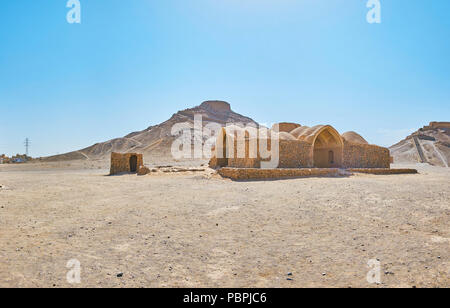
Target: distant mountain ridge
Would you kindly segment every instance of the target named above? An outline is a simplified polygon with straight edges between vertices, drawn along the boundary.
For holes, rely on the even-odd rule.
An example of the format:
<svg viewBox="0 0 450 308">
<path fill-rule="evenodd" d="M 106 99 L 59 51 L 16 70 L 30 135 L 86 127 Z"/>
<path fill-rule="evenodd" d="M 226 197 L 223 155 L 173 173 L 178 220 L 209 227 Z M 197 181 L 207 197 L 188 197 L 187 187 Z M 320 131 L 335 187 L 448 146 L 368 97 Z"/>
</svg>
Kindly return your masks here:
<svg viewBox="0 0 450 308">
<path fill-rule="evenodd" d="M 145 154 L 170 155 L 170 151 L 172 143 L 177 137 L 170 134 L 174 124 L 187 122 L 193 125 L 194 121 L 194 115 L 202 115 L 203 125 L 213 122 L 224 126 L 228 123 L 241 123 L 245 124 L 252 123 L 258 125 L 255 121 L 250 118 L 237 113 L 232 110 L 230 104 L 224 101 L 215 101 L 206 101 L 196 107 L 179 111 L 166 121 L 157 125 L 151 126 L 144 130 L 131 133 L 123 137 L 114 139 L 104 142 L 95 144 L 89 147 L 76 151 L 59 155 L 44 158 L 41 160 L 48 161 L 85 160 L 105 159 L 113 152 L 129 153 L 134 152 Z M 196 138 L 202 138 L 197 135 Z"/>
<path fill-rule="evenodd" d="M 394 162 L 403 163 L 428 163 L 435 166 L 448 167 L 450 164 L 450 122 L 431 122 L 429 125 L 425 126 L 398 143 L 390 147 L 391 153 L 394 158 Z"/>
</svg>

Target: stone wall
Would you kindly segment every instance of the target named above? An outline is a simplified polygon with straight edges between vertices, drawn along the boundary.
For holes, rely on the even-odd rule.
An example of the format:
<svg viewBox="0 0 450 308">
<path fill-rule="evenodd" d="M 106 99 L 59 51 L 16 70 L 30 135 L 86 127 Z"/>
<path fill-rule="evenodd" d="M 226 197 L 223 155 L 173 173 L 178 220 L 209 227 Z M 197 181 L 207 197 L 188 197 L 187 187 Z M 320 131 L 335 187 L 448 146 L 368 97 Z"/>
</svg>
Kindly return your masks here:
<svg viewBox="0 0 450 308">
<path fill-rule="evenodd" d="M 291 169 L 287 168 L 267 169 L 251 168 L 233 168 L 228 167 L 219 169 L 218 173 L 223 177 L 235 180 L 259 180 L 278 179 L 289 178 L 312 177 L 335 176 L 345 176 L 352 175 L 352 172 L 357 173 L 362 173 L 378 175 L 410 174 L 418 174 L 417 170 L 413 169 L 400 169 L 378 168 L 364 168 L 348 169 L 347 172 L 343 172 L 336 168 L 295 168 Z"/>
<path fill-rule="evenodd" d="M 440 129 L 438 128 L 445 129 L 450 129 L 450 122 L 429 122 L 431 123 L 427 126 L 424 126 L 423 130 L 436 129 Z"/>
<path fill-rule="evenodd" d="M 276 169 L 270 169 L 248 168 L 222 168 L 218 171 L 221 176 L 226 178 L 230 178 L 234 180 L 258 180 L 271 179 L 294 178 L 302 177 L 325 176 L 337 176 L 341 175 L 339 169 L 333 168 L 326 168 L 322 169 L 318 168 L 307 169 L 309 168 L 287 169 L 280 168 Z"/>
<path fill-rule="evenodd" d="M 415 169 L 398 169 L 378 168 L 352 168 L 347 170 L 350 172 L 361 173 L 380 175 L 403 174 L 416 174 L 419 172 Z"/>
<path fill-rule="evenodd" d="M 124 153 L 126 154 L 118 153 L 113 153 L 115 152 L 111 153 L 111 162 L 110 175 L 118 174 L 121 173 L 130 172 L 137 173 L 139 169 L 143 166 L 143 156 L 142 154 L 132 153 Z M 136 171 L 131 171 L 132 167 L 130 163 L 132 156 L 136 157 Z"/>
<path fill-rule="evenodd" d="M 217 158 L 214 154 L 213 156 L 209 162 L 209 167 L 213 169 L 215 169 L 228 166 L 228 159 L 226 158 Z"/>
<path fill-rule="evenodd" d="M 313 166 L 312 151 L 312 145 L 304 141 L 296 140 L 280 140 L 280 161 L 279 168 L 304 168 Z"/>
<path fill-rule="evenodd" d="M 311 145 L 306 142 L 298 140 L 279 140 L 279 168 L 291 168 L 312 167 L 313 163 L 311 155 Z M 227 167 L 242 168 L 261 168 L 261 161 L 270 161 L 270 159 L 262 159 L 259 147 L 260 140 L 258 139 L 256 143 L 257 147 L 257 153 L 256 158 L 250 158 L 249 152 L 250 141 L 248 138 L 245 142 L 245 158 L 237 158 L 237 143 L 235 140 L 234 149 L 234 153 L 231 158 L 228 159 Z M 271 140 L 267 139 L 267 148 L 269 152 L 271 148 Z M 219 163 L 219 160 L 213 158 L 212 162 Z"/>
<path fill-rule="evenodd" d="M 344 149 L 343 168 L 390 168 L 390 154 L 389 149 L 373 145 L 363 144 L 358 144 L 346 141 L 344 141 Z"/>
<path fill-rule="evenodd" d="M 227 146 L 228 164 L 229 167 L 246 168 L 260 168 L 261 157 L 259 151 L 257 150 L 250 155 L 250 144 L 256 144 L 257 147 L 259 147 L 259 139 L 252 139 L 246 138 L 244 141 L 245 153 L 239 154 L 244 157 L 238 156 L 238 142 L 236 138 L 231 140 L 233 144 L 233 152 L 230 151 L 232 150 L 228 140 Z M 270 150 L 270 139 L 268 143 L 268 147 Z"/>
<path fill-rule="evenodd" d="M 327 161 L 330 149 L 333 149 L 336 164 L 328 166 L 316 165 L 315 167 L 348 168 L 390 168 L 391 159 L 389 149 L 373 145 L 356 143 L 345 141 L 342 152 L 339 147 L 333 148 L 325 148 L 324 156 Z M 319 152 L 321 148 L 317 146 L 316 151 L 313 151 L 313 146 L 308 142 L 300 140 L 285 140 L 281 139 L 279 142 L 279 168 L 309 168 L 314 167 L 314 158 L 319 159 L 320 157 Z M 260 139 L 251 139 L 247 138 L 244 142 L 245 152 L 245 157 L 237 157 L 238 145 L 236 139 L 231 140 L 234 144 L 234 152 L 230 155 L 231 148 L 229 145 L 226 152 L 229 158 L 219 159 L 213 157 L 210 162 L 210 167 L 215 168 L 221 167 L 246 168 L 261 168 L 261 162 L 271 160 L 269 159 L 262 159 L 259 147 Z M 250 144 L 256 144 L 257 148 L 255 155 L 250 155 Z M 271 145 L 271 140 L 267 139 L 267 146 L 269 152 Z"/>
</svg>

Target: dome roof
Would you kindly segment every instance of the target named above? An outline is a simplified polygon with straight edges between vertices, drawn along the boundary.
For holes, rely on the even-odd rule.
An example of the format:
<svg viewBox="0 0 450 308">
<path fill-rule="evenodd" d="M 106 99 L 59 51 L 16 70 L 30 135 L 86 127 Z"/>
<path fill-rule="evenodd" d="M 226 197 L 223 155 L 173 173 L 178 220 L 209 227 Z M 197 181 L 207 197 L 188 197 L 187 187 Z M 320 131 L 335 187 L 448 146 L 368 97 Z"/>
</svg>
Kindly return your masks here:
<svg viewBox="0 0 450 308">
<path fill-rule="evenodd" d="M 362 136 L 357 133 L 353 131 L 350 131 L 343 134 L 342 135 L 343 138 L 347 141 L 360 144 L 368 144 L 368 143 Z"/>
<path fill-rule="evenodd" d="M 271 130 L 281 132 L 286 132 L 288 133 L 297 128 L 301 127 L 301 125 L 296 123 L 281 122 L 281 123 L 274 124 L 271 129 Z M 275 129 L 275 126 L 278 125 L 278 129 Z"/>
</svg>

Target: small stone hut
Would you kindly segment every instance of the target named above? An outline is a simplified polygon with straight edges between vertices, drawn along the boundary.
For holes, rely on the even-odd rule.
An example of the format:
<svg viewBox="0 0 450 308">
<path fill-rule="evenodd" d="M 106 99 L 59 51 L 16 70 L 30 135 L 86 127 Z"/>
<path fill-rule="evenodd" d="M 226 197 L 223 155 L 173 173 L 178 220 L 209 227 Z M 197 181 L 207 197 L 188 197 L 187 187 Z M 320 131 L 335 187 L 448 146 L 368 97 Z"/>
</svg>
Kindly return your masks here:
<svg viewBox="0 0 450 308">
<path fill-rule="evenodd" d="M 111 155 L 111 164 L 110 175 L 122 173 L 137 173 L 139 169 L 143 166 L 143 155 L 135 153 L 116 153 L 112 152 Z"/>
</svg>

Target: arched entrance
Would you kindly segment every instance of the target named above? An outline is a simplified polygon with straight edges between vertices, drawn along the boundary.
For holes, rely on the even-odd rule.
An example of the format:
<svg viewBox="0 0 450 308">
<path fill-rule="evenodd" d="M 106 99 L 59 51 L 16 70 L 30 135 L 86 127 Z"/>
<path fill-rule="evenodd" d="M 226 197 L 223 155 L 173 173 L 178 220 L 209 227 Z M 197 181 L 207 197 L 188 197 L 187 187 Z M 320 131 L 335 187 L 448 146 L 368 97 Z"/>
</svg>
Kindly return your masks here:
<svg viewBox="0 0 450 308">
<path fill-rule="evenodd" d="M 129 162 L 130 166 L 130 172 L 137 172 L 137 157 L 136 155 L 132 155 L 130 158 Z"/>
<path fill-rule="evenodd" d="M 335 129 L 330 126 L 327 126 L 322 129 L 318 133 L 315 138 L 313 144 L 313 155 L 314 167 L 321 168 L 338 168 L 342 167 L 343 146 L 343 142 L 339 134 Z"/>
</svg>

